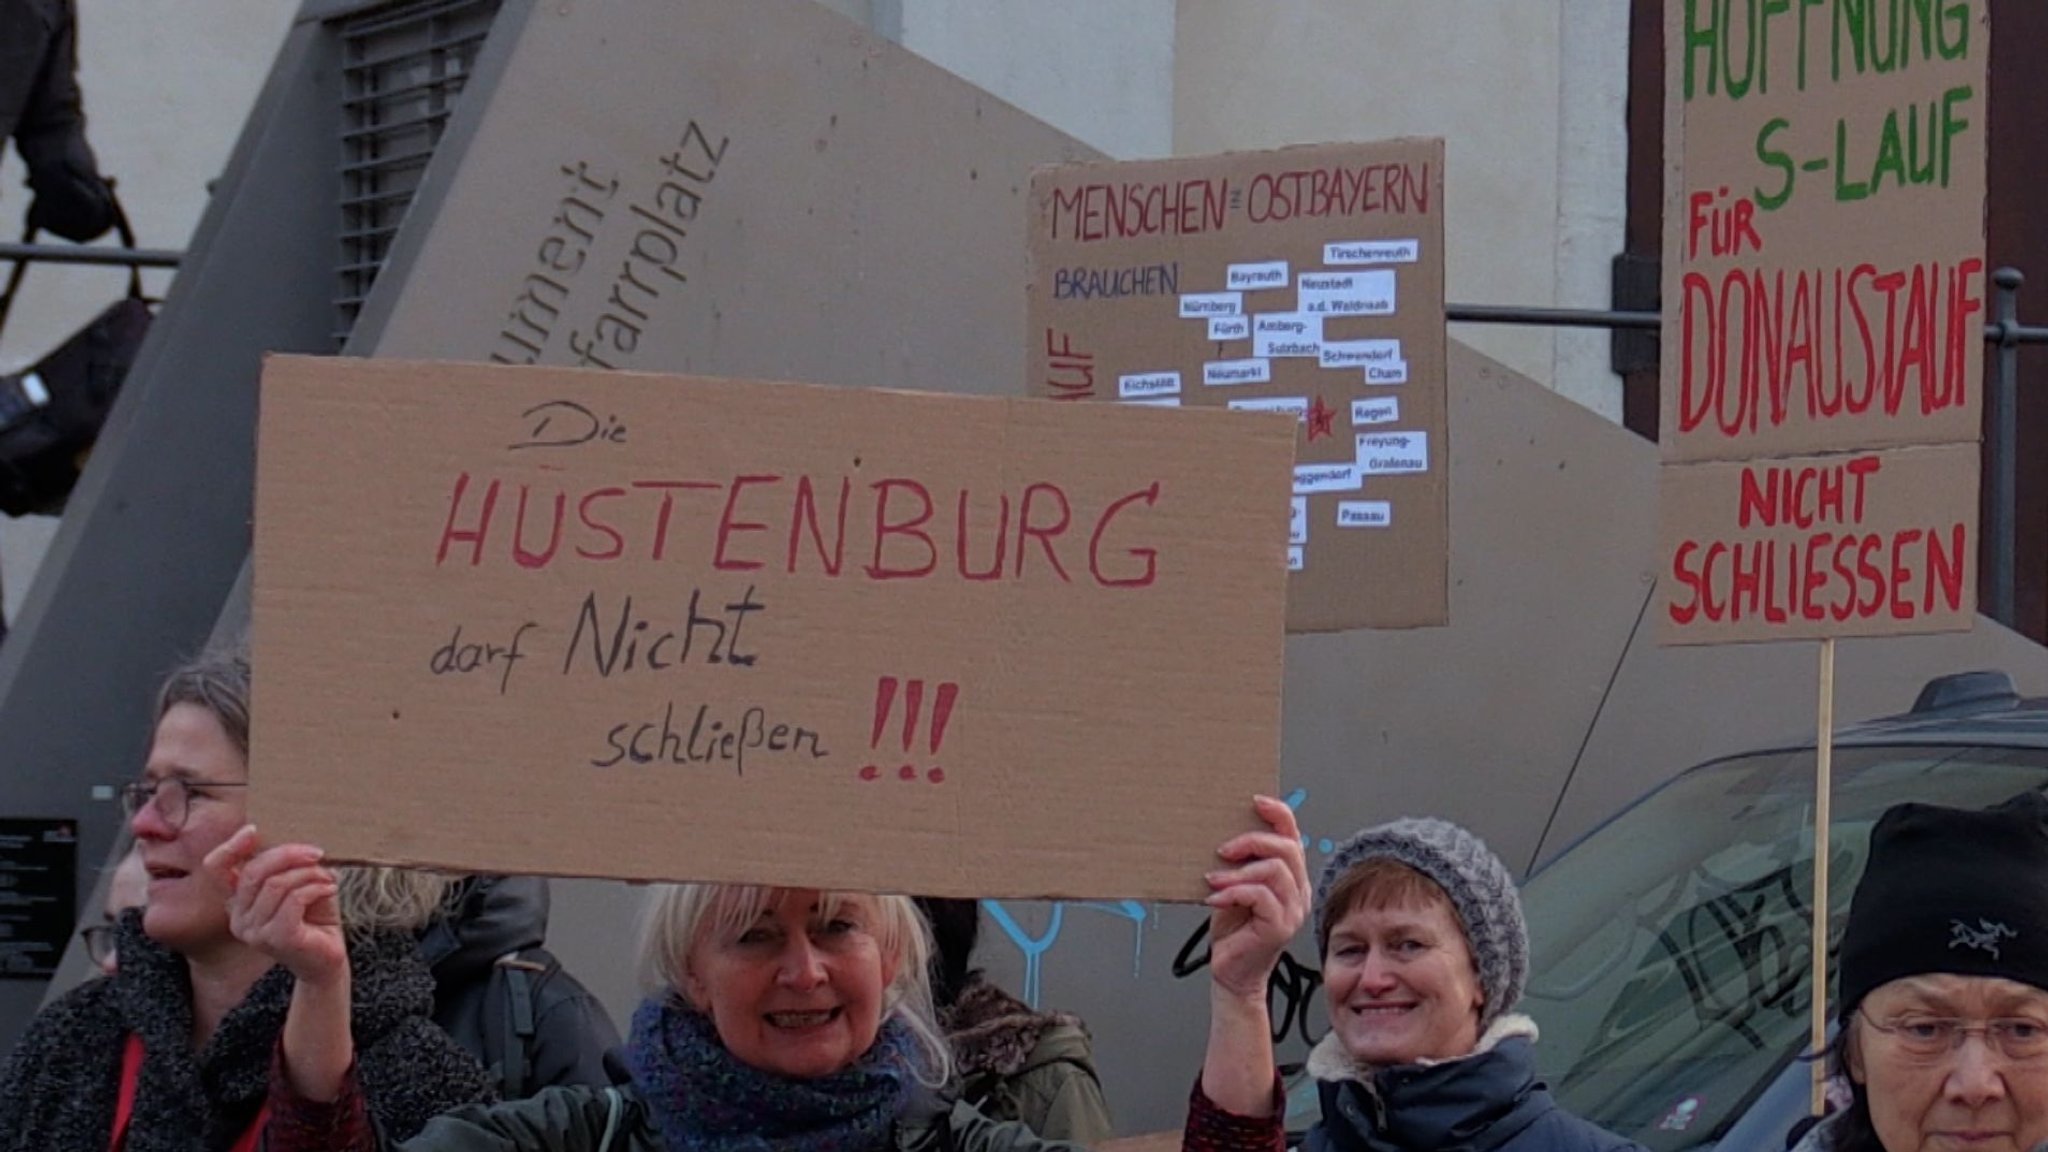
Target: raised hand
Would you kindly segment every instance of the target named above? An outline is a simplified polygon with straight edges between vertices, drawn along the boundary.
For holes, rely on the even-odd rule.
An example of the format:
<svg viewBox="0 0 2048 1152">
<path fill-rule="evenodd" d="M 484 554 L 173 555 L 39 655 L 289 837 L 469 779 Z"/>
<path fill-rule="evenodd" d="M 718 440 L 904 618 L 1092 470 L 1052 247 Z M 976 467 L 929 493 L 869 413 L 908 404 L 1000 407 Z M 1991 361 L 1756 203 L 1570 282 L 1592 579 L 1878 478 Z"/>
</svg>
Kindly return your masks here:
<svg viewBox="0 0 2048 1152">
<path fill-rule="evenodd" d="M 1264 1001 L 1268 977 L 1309 913 L 1311 894 L 1303 848 L 1293 811 L 1281 800 L 1263 796 L 1255 798 L 1254 809 L 1271 831 L 1244 833 L 1225 842 L 1218 851 L 1226 866 L 1209 873 L 1210 959 L 1212 982 L 1218 990 L 1243 999 Z"/>
<path fill-rule="evenodd" d="M 1218 1107 L 1242 1117 L 1272 1116 L 1278 1091 L 1266 981 L 1309 911 L 1310 891 L 1303 848 L 1294 815 L 1284 802 L 1264 796 L 1254 799 L 1255 811 L 1271 830 L 1241 834 L 1225 842 L 1218 851 L 1226 865 L 1208 874 L 1210 921 L 1211 1022 L 1201 1081 L 1202 1092 Z"/>
<path fill-rule="evenodd" d="M 258 949 L 291 971 L 300 984 L 330 985 L 346 979 L 348 971 L 346 946 L 336 897 L 338 884 L 333 872 L 322 864 L 322 850 L 306 844 L 285 844 L 263 849 L 254 825 L 246 825 L 207 856 L 204 865 L 231 894 L 228 904 L 230 929 L 238 940 Z"/>
</svg>

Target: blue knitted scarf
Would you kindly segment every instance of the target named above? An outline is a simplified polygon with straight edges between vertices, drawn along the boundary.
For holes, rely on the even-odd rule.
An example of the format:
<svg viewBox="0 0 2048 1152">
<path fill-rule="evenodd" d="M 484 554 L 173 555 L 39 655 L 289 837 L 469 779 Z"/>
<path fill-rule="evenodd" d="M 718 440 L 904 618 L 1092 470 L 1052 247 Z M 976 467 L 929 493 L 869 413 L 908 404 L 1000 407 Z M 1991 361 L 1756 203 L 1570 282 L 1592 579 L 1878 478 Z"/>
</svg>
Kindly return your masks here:
<svg viewBox="0 0 2048 1152">
<path fill-rule="evenodd" d="M 635 1083 L 654 1114 L 663 1146 L 673 1152 L 884 1152 L 892 1146 L 893 1128 L 909 1101 L 913 1082 L 913 1046 L 909 1028 L 896 1019 L 885 1021 L 872 1047 L 850 1067 L 821 1078 L 797 1079 L 758 1070 L 733 1057 L 718 1038 L 710 1018 L 674 998 L 646 1000 L 634 1015 L 625 1054 Z"/>
</svg>

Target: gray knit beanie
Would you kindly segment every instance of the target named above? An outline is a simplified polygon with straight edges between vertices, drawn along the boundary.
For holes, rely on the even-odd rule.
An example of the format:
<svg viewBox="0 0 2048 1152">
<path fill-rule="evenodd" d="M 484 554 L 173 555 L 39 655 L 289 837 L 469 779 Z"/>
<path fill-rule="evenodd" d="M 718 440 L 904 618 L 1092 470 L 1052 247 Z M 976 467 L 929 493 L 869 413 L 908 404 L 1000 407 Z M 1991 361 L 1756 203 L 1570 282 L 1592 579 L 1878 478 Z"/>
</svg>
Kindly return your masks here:
<svg viewBox="0 0 2048 1152">
<path fill-rule="evenodd" d="M 1316 887 L 1313 914 L 1319 957 L 1327 954 L 1326 901 L 1331 888 L 1348 871 L 1370 859 L 1386 857 L 1415 870 L 1441 886 L 1461 922 L 1485 998 L 1479 1022 L 1481 1033 L 1520 1000 L 1529 965 L 1527 933 L 1516 884 L 1506 866 L 1478 837 L 1456 825 L 1437 818 L 1406 818 L 1363 830 L 1339 845 L 1326 861 Z"/>
</svg>

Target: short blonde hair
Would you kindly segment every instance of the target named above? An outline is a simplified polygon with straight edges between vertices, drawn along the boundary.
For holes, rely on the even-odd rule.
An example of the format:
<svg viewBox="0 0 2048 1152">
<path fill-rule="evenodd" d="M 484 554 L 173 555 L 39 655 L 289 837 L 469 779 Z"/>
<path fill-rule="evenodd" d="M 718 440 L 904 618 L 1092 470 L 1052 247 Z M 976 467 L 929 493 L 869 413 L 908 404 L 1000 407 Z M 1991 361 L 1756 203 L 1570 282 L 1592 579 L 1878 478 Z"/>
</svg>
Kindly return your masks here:
<svg viewBox="0 0 2048 1152">
<path fill-rule="evenodd" d="M 361 936 L 385 930 L 417 934 L 446 909 L 458 878 L 424 870 L 386 867 L 337 867 L 337 900 L 343 924 L 350 936 Z"/>
<path fill-rule="evenodd" d="M 788 889 L 764 886 L 727 884 L 665 884 L 652 887 L 642 916 L 638 954 L 640 980 L 649 996 L 686 999 L 690 959 L 695 947 L 709 939 L 738 936 Z M 896 960 L 895 976 L 883 995 L 882 1020 L 897 1019 L 907 1027 L 913 1040 L 913 1071 L 919 1082 L 933 1088 L 947 1083 L 951 1073 L 951 1051 L 935 1019 L 929 971 L 932 946 L 928 925 L 910 897 L 829 891 L 821 893 L 820 916 L 833 917 L 845 901 L 870 898 L 878 910 L 873 933 L 881 953 Z"/>
</svg>

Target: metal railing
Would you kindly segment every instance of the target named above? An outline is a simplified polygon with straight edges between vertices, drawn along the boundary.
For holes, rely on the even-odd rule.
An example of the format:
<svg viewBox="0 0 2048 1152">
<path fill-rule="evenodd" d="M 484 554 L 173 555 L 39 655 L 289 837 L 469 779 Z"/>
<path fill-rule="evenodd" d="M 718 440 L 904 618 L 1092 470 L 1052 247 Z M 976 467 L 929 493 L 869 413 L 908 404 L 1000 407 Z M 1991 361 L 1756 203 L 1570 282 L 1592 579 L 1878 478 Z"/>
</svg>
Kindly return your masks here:
<svg viewBox="0 0 2048 1152">
<path fill-rule="evenodd" d="M 2014 626 L 2017 444 L 2017 354 L 2020 344 L 2048 344 L 2048 326 L 2026 325 L 2018 320 L 2018 297 L 2025 275 L 2017 268 L 2003 267 L 1993 270 L 1990 317 L 1985 326 L 1984 340 L 1997 348 L 1985 374 L 1985 402 L 1991 417 L 1985 444 L 1985 470 L 1990 488 L 1986 532 L 1990 545 L 1991 587 L 1983 611 L 2005 627 Z M 1449 322 L 1538 326 L 1658 330 L 1662 325 L 1662 313 L 1649 311 L 1588 310 L 1447 304 L 1445 313 Z"/>
<path fill-rule="evenodd" d="M 2004 267 L 1993 270 L 1990 315 L 1983 338 L 1996 349 L 1985 376 L 1985 401 L 1990 412 L 1985 469 L 1992 492 L 1988 504 L 1991 586 L 1985 613 L 2008 628 L 2014 624 L 2017 445 L 2017 353 L 2022 344 L 2048 344 L 2048 326 L 2022 324 L 2018 318 L 2018 296 L 2026 278 L 2018 268 Z M 1457 323 L 1658 331 L 1663 320 L 1660 312 L 1464 304 L 1446 304 L 1446 321 Z M 183 256 L 176 250 L 0 243 L 0 261 L 172 268 Z"/>
<path fill-rule="evenodd" d="M 183 252 L 176 250 L 103 247 L 22 243 L 0 243 L 0 261 L 62 264 L 127 266 L 175 268 L 183 257 Z"/>
</svg>

